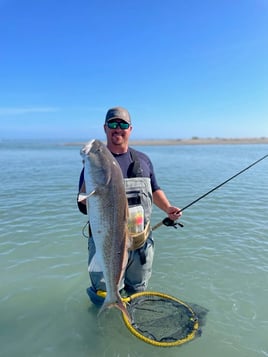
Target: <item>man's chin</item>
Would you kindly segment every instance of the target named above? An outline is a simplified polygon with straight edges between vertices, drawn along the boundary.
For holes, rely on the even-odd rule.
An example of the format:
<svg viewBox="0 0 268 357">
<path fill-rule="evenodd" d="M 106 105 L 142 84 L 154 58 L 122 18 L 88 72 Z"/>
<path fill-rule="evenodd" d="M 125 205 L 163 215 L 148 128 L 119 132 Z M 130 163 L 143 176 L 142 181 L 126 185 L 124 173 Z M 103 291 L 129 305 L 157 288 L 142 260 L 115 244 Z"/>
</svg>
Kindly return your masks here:
<svg viewBox="0 0 268 357">
<path fill-rule="evenodd" d="M 121 136 L 113 136 L 112 139 L 113 144 L 118 145 L 122 144 L 123 142 L 124 144 L 124 138 Z"/>
</svg>

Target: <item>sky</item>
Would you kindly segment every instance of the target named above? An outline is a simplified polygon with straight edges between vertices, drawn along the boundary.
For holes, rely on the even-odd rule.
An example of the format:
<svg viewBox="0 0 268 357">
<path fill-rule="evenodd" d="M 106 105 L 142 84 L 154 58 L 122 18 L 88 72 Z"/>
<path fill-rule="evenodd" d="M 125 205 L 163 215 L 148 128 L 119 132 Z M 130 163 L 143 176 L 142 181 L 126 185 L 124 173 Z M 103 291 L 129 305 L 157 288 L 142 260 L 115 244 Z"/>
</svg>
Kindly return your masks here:
<svg viewBox="0 0 268 357">
<path fill-rule="evenodd" d="M 103 130 L 104 117 L 108 109 L 115 106 L 123 106 L 129 110 L 133 124 L 132 139 L 172 139 L 220 137 L 230 138 L 247 137 L 268 137 L 268 0 L 134 0 L 0 0 L 0 139 L 48 139 L 81 140 L 96 138 L 101 139 L 105 138 Z"/>
</svg>

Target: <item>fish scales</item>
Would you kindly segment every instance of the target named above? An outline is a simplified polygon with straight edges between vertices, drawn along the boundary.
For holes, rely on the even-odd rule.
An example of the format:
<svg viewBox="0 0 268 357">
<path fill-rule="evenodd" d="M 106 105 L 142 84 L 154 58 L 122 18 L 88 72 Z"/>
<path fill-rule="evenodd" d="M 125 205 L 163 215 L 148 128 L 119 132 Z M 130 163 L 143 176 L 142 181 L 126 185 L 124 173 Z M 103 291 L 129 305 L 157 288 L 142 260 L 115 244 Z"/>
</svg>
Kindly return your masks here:
<svg viewBox="0 0 268 357">
<path fill-rule="evenodd" d="M 85 167 L 84 172 L 89 218 L 92 233 L 96 249 L 96 254 L 91 263 L 99 265 L 104 276 L 107 294 L 103 305 L 101 311 L 108 307 L 115 306 L 128 316 L 127 310 L 122 302 L 119 292 L 119 285 L 126 267 L 128 256 L 128 249 L 129 245 L 127 228 L 128 208 L 122 173 L 118 164 L 106 146 L 98 140 L 92 140 L 83 147 L 81 151 Z"/>
</svg>

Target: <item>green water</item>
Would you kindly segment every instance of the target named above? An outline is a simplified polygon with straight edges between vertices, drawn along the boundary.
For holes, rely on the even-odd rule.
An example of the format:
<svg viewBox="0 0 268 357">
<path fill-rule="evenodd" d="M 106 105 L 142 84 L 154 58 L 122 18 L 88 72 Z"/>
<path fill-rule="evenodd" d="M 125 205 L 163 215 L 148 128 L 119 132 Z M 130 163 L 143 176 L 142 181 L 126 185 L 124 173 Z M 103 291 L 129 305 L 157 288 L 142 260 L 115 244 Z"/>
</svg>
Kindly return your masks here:
<svg viewBox="0 0 268 357">
<path fill-rule="evenodd" d="M 148 289 L 168 293 L 188 302 L 199 304 L 209 310 L 201 337 L 183 346 L 165 349 L 148 345 L 134 337 L 126 328 L 117 310 L 112 310 L 98 319 L 96 309 L 90 302 L 85 291 L 88 286 L 87 261 L 87 242 L 80 232 L 87 218 L 80 214 L 76 207 L 76 195 L 81 163 L 79 148 L 40 143 L 2 143 L 0 145 L 0 179 L 1 184 L 0 269 L 1 275 L 0 308 L 1 315 L 0 326 L 1 355 L 5 357 L 28 356 L 65 356 L 90 357 L 115 356 L 170 356 L 193 357 L 199 355 L 210 357 L 247 357 L 268 356 L 268 230 L 267 226 L 268 206 L 268 158 L 184 211 L 181 221 L 185 227 L 177 229 L 161 227 L 154 232 L 156 249 L 153 273 Z M 194 146 L 150 147 L 138 148 L 148 153 L 154 164 L 159 183 L 175 206 L 183 207 L 261 157 L 268 153 L 268 145 L 221 145 L 215 146 Z M 155 208 L 152 221 L 153 226 L 164 218 L 163 213 Z"/>
</svg>

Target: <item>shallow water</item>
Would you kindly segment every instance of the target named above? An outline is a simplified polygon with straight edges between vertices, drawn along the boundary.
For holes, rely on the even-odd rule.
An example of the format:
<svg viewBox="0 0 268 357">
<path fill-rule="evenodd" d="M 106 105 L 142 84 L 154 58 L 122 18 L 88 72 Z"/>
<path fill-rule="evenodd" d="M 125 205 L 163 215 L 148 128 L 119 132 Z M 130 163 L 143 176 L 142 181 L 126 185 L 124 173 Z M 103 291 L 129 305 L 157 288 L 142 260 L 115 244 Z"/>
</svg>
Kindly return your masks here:
<svg viewBox="0 0 268 357">
<path fill-rule="evenodd" d="M 80 232 L 87 218 L 80 214 L 76 207 L 77 184 L 81 166 L 79 148 L 45 143 L 23 143 L 1 142 L 0 149 L 1 204 L 0 249 L 1 292 L 0 299 L 1 318 L 0 329 L 1 355 L 6 356 L 110 356 L 175 356 L 190 357 L 198 355 L 209 357 L 247 357 L 268 356 L 268 311 L 267 307 L 268 289 L 268 230 L 267 226 L 268 206 L 268 159 L 264 160 L 184 211 L 182 219 L 183 228 L 159 227 L 154 234 L 156 249 L 153 274 L 148 289 L 170 294 L 188 302 L 199 304 L 209 310 L 201 337 L 179 347 L 165 349 L 148 345 L 134 337 L 126 328 L 118 312 L 112 310 L 97 320 L 97 309 L 90 303 L 85 292 L 88 286 L 87 263 L 87 242 Z M 159 182 L 173 204 L 183 207 L 241 170 L 268 152 L 268 145 L 205 145 L 200 146 L 148 147 L 138 148 L 148 153 L 154 164 Z M 164 218 L 163 213 L 155 208 L 152 221 L 153 226 Z"/>
</svg>

